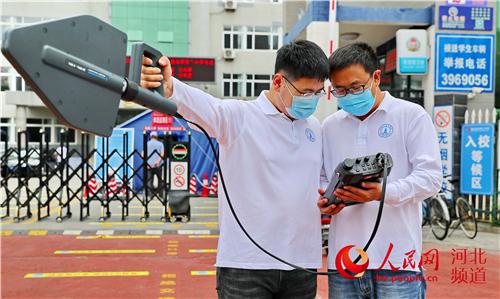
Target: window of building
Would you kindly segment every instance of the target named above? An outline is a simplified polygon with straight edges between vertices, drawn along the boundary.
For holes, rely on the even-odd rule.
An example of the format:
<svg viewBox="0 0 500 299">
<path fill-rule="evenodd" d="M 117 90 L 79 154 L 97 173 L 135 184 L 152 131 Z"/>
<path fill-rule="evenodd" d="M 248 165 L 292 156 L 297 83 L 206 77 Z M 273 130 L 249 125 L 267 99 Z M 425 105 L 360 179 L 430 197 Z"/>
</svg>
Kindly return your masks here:
<svg viewBox="0 0 500 299">
<path fill-rule="evenodd" d="M 31 143 L 39 143 L 44 135 L 44 142 L 50 141 L 50 127 L 43 127 L 42 131 L 42 127 L 36 126 L 28 126 L 27 129 L 28 141 Z"/>
<path fill-rule="evenodd" d="M 3 142 L 7 141 L 7 142 L 11 143 L 15 142 L 15 125 L 12 118 L 0 118 L 0 141 Z"/>
<path fill-rule="evenodd" d="M 1 91 L 31 91 L 32 89 L 16 71 L 10 66 L 1 66 L 0 71 Z"/>
<path fill-rule="evenodd" d="M 265 90 L 269 90 L 271 85 L 271 75 L 257 75 L 247 74 L 246 83 L 246 89 L 245 93 L 247 97 L 255 97 L 259 96 L 261 92 Z"/>
<path fill-rule="evenodd" d="M 271 75 L 247 74 L 244 75 L 240 74 L 233 74 L 223 73 L 223 97 L 246 97 L 251 98 L 259 96 L 263 90 L 269 90 L 271 85 Z"/>
<path fill-rule="evenodd" d="M 281 26 L 272 26 L 271 29 L 271 38 L 272 46 L 273 50 L 276 50 L 280 48 L 281 47 L 282 35 L 282 30 Z"/>
<path fill-rule="evenodd" d="M 4 141 L 10 142 L 10 137 L 11 133 L 8 126 L 2 126 L 4 125 L 0 126 L 0 142 L 6 142 Z"/>
<path fill-rule="evenodd" d="M 51 126 L 44 123 L 44 119 L 38 118 L 28 118 L 27 121 L 27 127 L 26 127 L 28 142 L 33 143 L 37 143 L 41 141 L 43 136 L 45 135 L 44 142 L 49 141 L 50 143 L 51 130 Z"/>
<path fill-rule="evenodd" d="M 280 26 L 237 26 L 225 25 L 223 32 L 223 45 L 224 49 L 235 49 L 258 50 L 277 50 L 281 45 L 281 40 L 282 30 Z"/>
<path fill-rule="evenodd" d="M 232 26 L 226 25 L 225 24 L 223 33 L 224 37 L 224 48 L 227 49 L 240 49 L 242 48 L 242 44 L 243 36 L 244 34 L 242 30 L 243 26 Z"/>
<path fill-rule="evenodd" d="M 270 31 L 270 27 L 255 26 L 254 29 L 254 35 L 255 35 L 254 39 L 255 43 L 254 45 L 254 49 L 261 50 L 266 50 L 271 49 L 271 41 L 270 43 L 271 38 Z"/>
<path fill-rule="evenodd" d="M 1 91 L 5 91 L 14 90 L 13 83 L 11 80 L 13 79 L 13 77 L 11 73 L 9 73 L 9 67 L 2 66 L 1 68 L 0 66 L 0 75 L 1 87 Z"/>
<path fill-rule="evenodd" d="M 241 74 L 223 74 L 223 93 L 224 97 L 241 97 L 243 93 L 242 94 L 243 82 L 243 75 Z"/>
<path fill-rule="evenodd" d="M 247 26 L 247 41 L 253 41 L 248 43 L 246 49 L 261 50 L 277 50 L 281 45 L 281 27 L 277 26 L 268 27 L 264 26 Z"/>
<path fill-rule="evenodd" d="M 6 59 L 1 59 L 0 72 L 0 87 L 1 91 L 30 91 L 31 89 L 25 82 L 17 72 L 11 66 Z M 49 18 L 35 17 L 2 16 L 0 19 L 0 35 L 2 35 L 7 29 L 14 28 L 28 24 L 49 20 Z M 0 40 L 0 47 L 1 45 L 1 38 Z"/>
<path fill-rule="evenodd" d="M 56 143 L 58 143 L 58 145 L 61 141 L 61 136 L 65 136 L 70 144 L 76 143 L 76 139 L 75 132 L 73 129 L 69 129 L 65 127 L 56 127 Z M 63 138 L 63 142 L 65 143 L 66 141 L 67 140 Z"/>
<path fill-rule="evenodd" d="M 67 132 L 66 135 L 68 139 L 70 144 L 76 144 L 77 137 L 77 133 L 72 129 L 70 129 L 59 123 L 56 119 L 52 118 L 28 118 L 26 127 L 27 135 L 29 143 L 38 143 L 44 138 L 43 142 L 48 142 L 52 144 L 56 144 L 60 143 L 61 139 L 61 131 Z M 55 136 L 55 138 L 51 137 Z"/>
</svg>

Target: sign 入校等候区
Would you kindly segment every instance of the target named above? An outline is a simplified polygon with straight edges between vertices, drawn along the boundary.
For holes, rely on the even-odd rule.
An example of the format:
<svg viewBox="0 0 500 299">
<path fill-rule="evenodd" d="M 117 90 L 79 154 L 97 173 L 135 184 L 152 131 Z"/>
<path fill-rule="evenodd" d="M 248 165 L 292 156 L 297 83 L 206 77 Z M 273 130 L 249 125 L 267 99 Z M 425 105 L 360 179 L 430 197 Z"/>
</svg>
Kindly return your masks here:
<svg viewBox="0 0 500 299">
<path fill-rule="evenodd" d="M 482 124 L 464 124 L 462 128 L 461 153 L 460 193 L 466 194 L 494 195 L 494 136 L 495 128 L 494 124 L 484 123 Z"/>
</svg>

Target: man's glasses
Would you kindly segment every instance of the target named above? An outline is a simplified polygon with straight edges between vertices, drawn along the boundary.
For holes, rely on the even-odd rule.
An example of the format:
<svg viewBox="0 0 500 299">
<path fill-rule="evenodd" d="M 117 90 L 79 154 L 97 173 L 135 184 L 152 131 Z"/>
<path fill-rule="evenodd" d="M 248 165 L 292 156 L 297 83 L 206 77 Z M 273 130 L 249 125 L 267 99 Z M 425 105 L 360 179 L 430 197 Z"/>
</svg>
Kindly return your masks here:
<svg viewBox="0 0 500 299">
<path fill-rule="evenodd" d="M 368 83 L 369 83 L 372 78 L 371 76 L 366 83 L 361 85 L 357 85 L 350 88 L 336 88 L 332 87 L 331 94 L 337 98 L 344 97 L 349 94 L 358 95 L 364 92 L 367 88 Z"/>
<path fill-rule="evenodd" d="M 282 76 L 299 94 L 299 96 L 307 97 L 318 96 L 322 96 L 326 95 L 326 93 L 324 89 L 319 90 L 321 91 L 313 92 L 303 92 L 298 89 L 284 76 Z M 292 96 L 293 96 L 292 92 L 289 89 L 286 83 L 285 85 Z"/>
</svg>

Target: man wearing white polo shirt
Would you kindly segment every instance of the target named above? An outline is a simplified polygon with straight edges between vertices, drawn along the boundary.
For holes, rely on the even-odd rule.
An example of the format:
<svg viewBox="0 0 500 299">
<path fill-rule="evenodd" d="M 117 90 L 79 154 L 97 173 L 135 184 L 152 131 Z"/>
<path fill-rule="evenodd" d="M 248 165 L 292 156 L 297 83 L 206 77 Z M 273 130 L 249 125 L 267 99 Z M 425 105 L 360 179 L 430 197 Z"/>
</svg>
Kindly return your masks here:
<svg viewBox="0 0 500 299">
<path fill-rule="evenodd" d="M 172 77 L 170 65 L 166 56 L 160 60 L 163 70 L 162 75 L 159 68 L 143 67 L 143 86 L 149 88 L 159 87 L 158 81 L 163 80 L 165 96 L 175 101 L 181 115 L 205 128 L 220 144 L 220 162 L 231 200 L 239 219 L 250 235 L 264 248 L 279 257 L 305 268 L 318 269 L 322 263 L 320 213 L 316 206 L 316 197 L 322 163 L 321 152 L 321 130 L 319 121 L 311 115 L 315 111 L 318 100 L 324 93 L 323 84 L 328 75 L 328 63 L 326 55 L 316 44 L 308 41 L 295 41 L 278 49 L 271 89 L 262 92 L 255 101 L 221 100 L 183 83 Z M 248 240 L 233 217 L 226 201 L 226 194 L 221 191 L 219 204 L 220 234 L 217 257 L 217 290 L 220 298 L 316 298 L 316 275 L 292 268 L 268 256 Z M 144 65 L 149 65 L 152 61 L 145 59 Z"/>
<path fill-rule="evenodd" d="M 354 43 L 336 50 L 329 59 L 332 93 L 338 100 L 340 110 L 326 119 L 323 124 L 323 150 L 325 183 L 333 173 L 335 168 L 343 159 L 374 154 L 381 152 L 390 154 L 393 159 L 393 167 L 388 179 L 384 209 L 378 232 L 368 250 L 369 266 L 362 277 L 351 280 L 338 273 L 329 277 L 329 298 L 425 298 L 426 285 L 419 264 L 422 250 L 421 205 L 423 200 L 437 193 L 441 186 L 442 175 L 437 135 L 430 117 L 421 106 L 394 97 L 388 93 L 380 90 L 381 73 L 375 52 L 368 44 Z M 336 270 L 335 261 L 337 253 L 344 247 L 352 244 L 361 249 L 366 244 L 374 226 L 381 195 L 381 183 L 364 183 L 363 188 L 347 187 L 337 190 L 336 195 L 342 200 L 358 201 L 363 204 L 346 207 L 333 217 L 329 235 L 329 252 L 328 263 L 329 269 Z M 318 203 L 323 213 L 335 214 L 334 208 L 323 207 L 327 200 L 320 198 Z"/>
</svg>

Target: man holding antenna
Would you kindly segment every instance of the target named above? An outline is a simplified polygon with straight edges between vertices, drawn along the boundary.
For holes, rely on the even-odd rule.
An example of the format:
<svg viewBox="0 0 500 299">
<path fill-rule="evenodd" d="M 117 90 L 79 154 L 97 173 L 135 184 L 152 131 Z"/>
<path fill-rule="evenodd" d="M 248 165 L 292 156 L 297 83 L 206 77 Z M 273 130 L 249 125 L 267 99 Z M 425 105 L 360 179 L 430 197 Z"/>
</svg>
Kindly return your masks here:
<svg viewBox="0 0 500 299">
<path fill-rule="evenodd" d="M 152 60 L 144 58 L 141 86 L 148 88 L 157 88 L 163 80 L 165 97 L 175 101 L 182 116 L 200 125 L 219 142 L 221 171 L 226 180 L 228 193 L 236 214 L 248 233 L 263 249 L 280 258 L 301 267 L 315 270 L 322 266 L 320 213 L 316 206 L 316 193 L 319 186 L 322 161 L 321 131 L 319 121 L 313 117 L 319 98 L 325 95 L 324 81 L 328 76 L 328 62 L 326 56 L 319 46 L 309 41 L 295 41 L 278 50 L 271 88 L 253 101 L 221 100 L 181 82 L 171 76 L 172 71 L 168 58 L 162 57 L 159 62 L 162 68 L 150 67 Z M 271 257 L 249 240 L 233 216 L 227 201 L 225 192 L 220 192 L 220 234 L 217 257 L 217 291 L 220 298 L 316 298 L 317 275 L 296 269 Z"/>
</svg>

